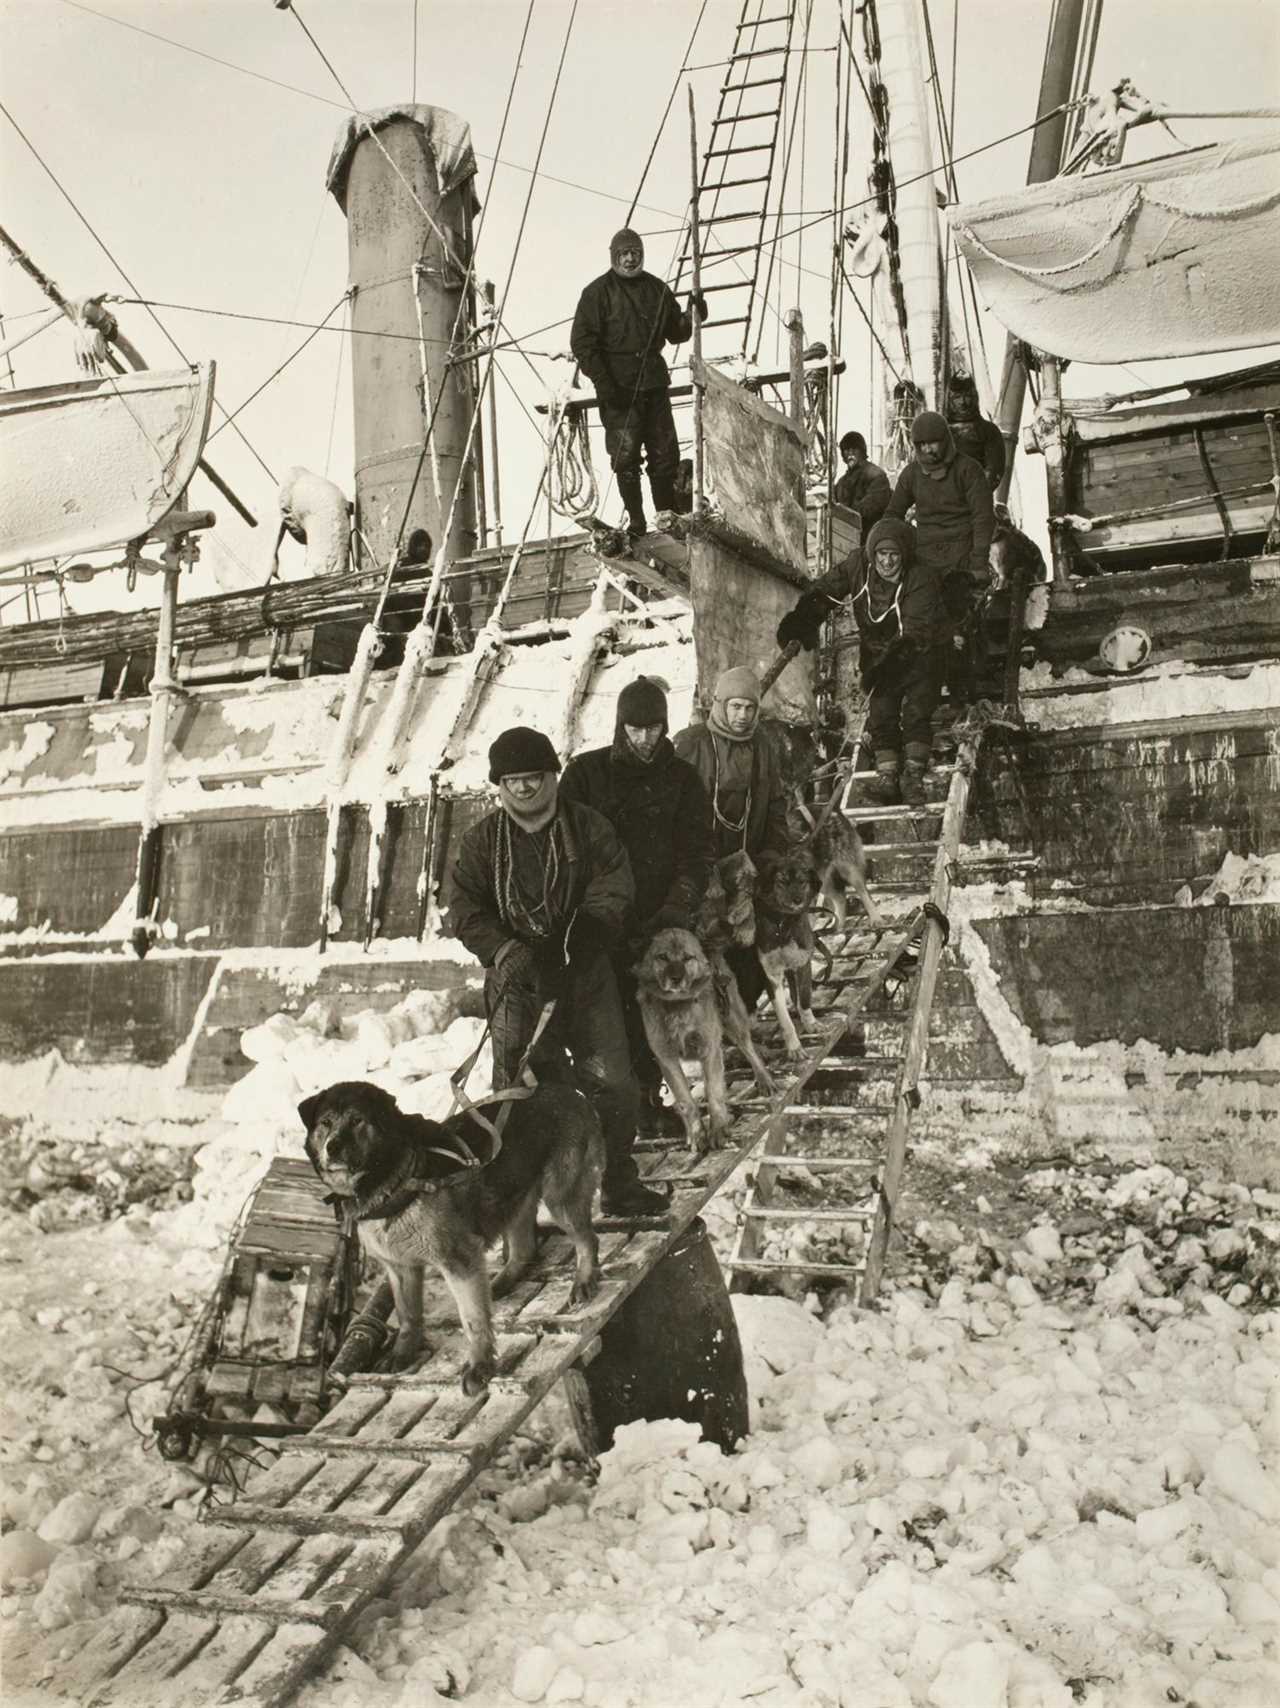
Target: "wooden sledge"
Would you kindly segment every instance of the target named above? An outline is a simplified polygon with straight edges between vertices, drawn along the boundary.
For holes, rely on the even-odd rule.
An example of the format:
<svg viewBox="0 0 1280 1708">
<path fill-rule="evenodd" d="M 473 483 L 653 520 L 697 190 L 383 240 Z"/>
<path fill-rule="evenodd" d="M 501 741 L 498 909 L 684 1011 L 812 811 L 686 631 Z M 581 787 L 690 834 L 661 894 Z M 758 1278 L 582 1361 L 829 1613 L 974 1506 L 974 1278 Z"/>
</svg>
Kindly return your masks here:
<svg viewBox="0 0 1280 1708">
<path fill-rule="evenodd" d="M 358 1285 L 359 1257 L 357 1240 L 343 1233 L 309 1162 L 278 1156 L 259 1183 L 233 1236 L 220 1279 L 206 1306 L 171 1389 L 167 1412 L 154 1420 L 159 1450 L 169 1460 L 189 1459 L 206 1439 L 225 1436 L 276 1437 L 304 1433 L 317 1423 L 338 1393 L 330 1369 L 345 1335 Z"/>
</svg>

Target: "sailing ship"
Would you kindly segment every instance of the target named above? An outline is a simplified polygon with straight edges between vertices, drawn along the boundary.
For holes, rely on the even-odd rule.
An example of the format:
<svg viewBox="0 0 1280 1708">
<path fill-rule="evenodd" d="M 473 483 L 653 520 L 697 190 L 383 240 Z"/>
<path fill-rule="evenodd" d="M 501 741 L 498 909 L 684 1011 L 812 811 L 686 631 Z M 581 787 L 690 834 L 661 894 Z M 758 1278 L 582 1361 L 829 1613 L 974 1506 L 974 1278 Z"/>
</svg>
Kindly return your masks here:
<svg viewBox="0 0 1280 1708">
<path fill-rule="evenodd" d="M 2 562 L 27 590 L 104 574 L 157 576 L 159 610 L 71 616 L 0 626 L 0 1050 L 8 1060 L 144 1064 L 168 1093 L 221 1090 L 246 1070 L 239 1032 L 318 993 L 363 1006 L 473 974 L 440 933 L 441 890 L 458 837 L 488 804 L 482 757 L 496 730 L 522 717 L 547 729 L 562 754 L 609 739 L 617 687 L 641 669 L 670 683 L 675 718 L 695 716 L 719 667 L 744 658 L 769 667 L 777 618 L 857 534 L 831 498 L 845 306 L 861 288 L 873 307 L 879 455 L 900 463 L 913 410 L 946 405 L 957 375 L 972 377 L 1013 453 L 1021 436 L 1047 473 L 1050 579 L 995 632 L 988 691 L 1018 705 L 1025 732 L 983 747 L 958 872 L 1020 886 L 957 895 L 966 927 L 947 952 L 949 1001 L 975 1023 L 932 1089 L 937 1131 L 982 1106 L 1002 1133 L 1246 1136 L 1276 1118 L 1272 1070 L 1259 1064 L 1274 1017 L 1275 904 L 1217 909 L 1183 904 L 1230 892 L 1230 866 L 1276 854 L 1278 564 L 1276 362 L 1117 397 L 1064 398 L 1065 364 L 1226 352 L 1277 341 L 1275 132 L 1125 165 L 1126 134 L 1162 116 L 1130 91 L 1087 104 L 1095 25 L 1080 39 L 1081 4 L 1057 6 L 1033 126 L 1032 186 L 978 206 L 957 203 L 932 40 L 916 0 L 840 8 L 830 321 L 814 339 L 793 319 L 787 368 L 766 374 L 753 361 L 783 203 L 806 11 L 744 0 L 714 114 L 694 148 L 694 190 L 671 277 L 680 290 L 698 282 L 714 304 L 679 394 L 693 466 L 690 516 L 619 550 L 591 500 L 590 394 L 563 389 L 550 401 L 544 487 L 566 530 L 499 544 L 492 364 L 504 317 L 477 286 L 473 148 L 464 117 L 411 102 L 351 115 L 336 138 L 326 181 L 348 217 L 355 444 L 354 505 L 315 481 L 281 518 L 325 573 L 244 593 L 180 599 L 183 574 L 214 517 L 188 505 L 208 426 L 212 365 L 152 375 L 102 304 L 69 305 L 11 238 L 26 269 L 106 344 L 95 378 L 0 398 L 0 454 L 7 495 Z M 786 660 L 765 707 L 778 724 L 836 743 L 852 697 L 857 643 L 837 625 L 817 657 Z M 1005 377 L 991 396 L 981 351 L 957 333 L 973 284 L 1010 331 Z M 854 193 L 846 115 L 858 89 L 872 114 L 871 202 Z M 1082 1069 L 1056 1050 L 1066 1042 L 1102 1051 Z M 1036 407 L 1023 431 L 1021 385 L 1029 378 Z"/>
</svg>

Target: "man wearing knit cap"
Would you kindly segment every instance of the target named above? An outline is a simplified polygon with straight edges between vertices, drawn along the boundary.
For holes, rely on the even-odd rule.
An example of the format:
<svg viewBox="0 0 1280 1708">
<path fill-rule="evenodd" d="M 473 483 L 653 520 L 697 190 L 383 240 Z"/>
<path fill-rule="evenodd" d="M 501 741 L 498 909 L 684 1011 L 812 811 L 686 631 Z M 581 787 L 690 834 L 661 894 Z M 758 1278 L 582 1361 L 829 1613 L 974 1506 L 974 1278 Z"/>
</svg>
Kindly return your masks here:
<svg viewBox="0 0 1280 1708">
<path fill-rule="evenodd" d="M 541 732 L 518 726 L 502 732 L 489 749 L 490 781 L 497 786 L 500 806 L 464 833 L 453 869 L 449 917 L 453 934 L 485 965 L 485 999 L 492 1029 L 494 1090 L 512 1084 L 546 1002 L 557 998 L 554 1014 L 530 1062 L 538 1076 L 564 1074 L 564 1050 L 572 1056 L 576 1081 L 595 1106 L 606 1141 L 602 1201 L 606 1213 L 627 1216 L 661 1214 L 667 1200 L 642 1186 L 633 1156 L 638 1097 L 611 955 L 631 913 L 635 892 L 627 857 L 608 821 L 587 805 L 558 798 L 560 762 L 551 742 Z"/>
<path fill-rule="evenodd" d="M 608 454 L 628 516 L 628 533 L 635 539 L 647 532 L 640 472 L 641 452 L 645 455 L 655 511 L 675 509 L 679 448 L 668 391 L 670 375 L 661 352 L 664 344 L 677 344 L 691 337 L 691 313 L 706 317 L 705 298 L 695 292 L 683 314 L 667 284 L 643 269 L 643 242 L 633 230 L 623 227 L 610 242 L 610 269 L 587 285 L 579 298 L 571 335 L 571 349 L 578 364 L 594 386 Z"/>
<path fill-rule="evenodd" d="M 915 529 L 897 518 L 885 517 L 871 529 L 864 546 L 811 586 L 777 627 L 780 648 L 795 639 L 810 650 L 818 643 L 820 625 L 847 598 L 859 631 L 862 685 L 869 695 L 867 736 L 873 750 L 877 775 L 867 791 L 880 804 L 924 805 L 924 782 L 932 746 L 932 715 L 938 705 L 950 643 L 951 625 L 940 575 L 935 567 L 916 559 Z"/>
<path fill-rule="evenodd" d="M 642 675 L 620 690 L 613 743 L 578 755 L 565 768 L 559 798 L 586 803 L 610 820 L 630 860 L 636 894 L 625 947 L 614 952 L 614 965 L 630 1041 L 632 1066 L 640 1088 L 640 1136 L 678 1136 L 684 1129 L 676 1114 L 661 1101 L 661 1074 L 649 1048 L 639 1010 L 632 967 L 637 957 L 633 946 L 668 926 L 689 927 L 707 882 L 713 858 L 710 806 L 703 784 L 694 768 L 678 757 L 668 736 L 667 699 L 664 684 Z"/>
<path fill-rule="evenodd" d="M 716 681 L 710 713 L 705 723 L 690 726 L 675 736 L 674 750 L 696 770 L 710 799 L 710 816 L 717 860 L 744 850 L 758 868 L 767 856 L 784 854 L 789 844 L 779 753 L 759 719 L 761 692 L 759 675 L 750 667 L 740 666 L 725 670 Z M 753 950 L 732 948 L 727 955 L 748 1008 L 753 1008 L 767 981 Z"/>
<path fill-rule="evenodd" d="M 950 693 L 958 702 L 969 699 L 972 685 L 964 659 L 963 630 L 976 599 L 984 592 L 990 580 L 989 553 L 995 525 L 991 487 L 982 466 L 957 449 L 950 427 L 941 415 L 923 410 L 912 422 L 913 459 L 900 472 L 886 515 L 904 520 L 913 508 L 919 561 L 940 576 L 952 622 L 952 652 L 948 672 Z"/>
</svg>

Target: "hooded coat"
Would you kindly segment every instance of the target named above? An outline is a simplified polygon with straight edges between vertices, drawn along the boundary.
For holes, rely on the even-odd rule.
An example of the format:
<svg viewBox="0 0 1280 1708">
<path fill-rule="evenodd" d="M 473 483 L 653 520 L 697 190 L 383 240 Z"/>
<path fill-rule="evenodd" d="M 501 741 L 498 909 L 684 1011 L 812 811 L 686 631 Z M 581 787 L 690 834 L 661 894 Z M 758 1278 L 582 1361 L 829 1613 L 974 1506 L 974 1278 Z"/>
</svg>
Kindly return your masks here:
<svg viewBox="0 0 1280 1708">
<path fill-rule="evenodd" d="M 706 886 L 714 854 L 710 800 L 696 769 L 678 756 L 665 731 L 650 761 L 640 761 L 626 736 L 620 711 L 612 744 L 577 755 L 568 765 L 561 780 L 560 799 L 590 806 L 611 823 L 629 859 L 635 884 L 634 919 L 638 928 L 646 927 L 661 912 L 664 925 L 689 922 Z"/>
<path fill-rule="evenodd" d="M 716 733 L 709 723 L 688 726 L 674 738 L 675 753 L 695 770 L 704 788 L 704 823 L 714 843 L 714 857 L 719 859 L 744 849 L 758 865 L 763 855 L 785 853 L 789 843 L 782 772 L 778 750 L 768 730 L 757 721 L 751 736 L 744 741 L 731 741 Z M 737 821 L 745 815 L 745 828 L 737 830 L 723 820 Z"/>
<path fill-rule="evenodd" d="M 944 574 L 939 564 L 922 561 L 916 550 L 916 531 L 907 523 L 886 516 L 872 528 L 863 545 L 811 586 L 792 610 L 790 625 L 810 632 L 811 643 L 816 641 L 818 627 L 847 598 L 859 631 L 864 679 L 904 637 L 924 648 L 946 641 L 952 627 L 943 588 Z M 886 602 L 872 581 L 874 551 L 880 542 L 896 543 L 903 554 L 904 564 L 897 598 Z M 779 639 L 782 645 L 792 636 L 780 626 Z"/>
<path fill-rule="evenodd" d="M 983 467 L 957 449 L 949 425 L 938 416 L 929 415 L 947 446 L 940 471 L 927 472 L 915 457 L 901 470 L 885 516 L 904 520 L 914 507 L 918 559 L 936 567 L 944 574 L 965 572 L 976 589 L 984 588 L 989 580 L 989 551 L 995 524 L 991 489 Z"/>
<path fill-rule="evenodd" d="M 583 288 L 575 313 L 570 341 L 575 360 L 594 385 L 600 402 L 627 401 L 639 391 L 668 389 L 670 374 L 661 352 L 664 344 L 677 344 L 690 338 L 692 329 L 690 314 L 681 311 L 667 284 L 645 270 L 625 280 L 611 268 Z"/>
</svg>

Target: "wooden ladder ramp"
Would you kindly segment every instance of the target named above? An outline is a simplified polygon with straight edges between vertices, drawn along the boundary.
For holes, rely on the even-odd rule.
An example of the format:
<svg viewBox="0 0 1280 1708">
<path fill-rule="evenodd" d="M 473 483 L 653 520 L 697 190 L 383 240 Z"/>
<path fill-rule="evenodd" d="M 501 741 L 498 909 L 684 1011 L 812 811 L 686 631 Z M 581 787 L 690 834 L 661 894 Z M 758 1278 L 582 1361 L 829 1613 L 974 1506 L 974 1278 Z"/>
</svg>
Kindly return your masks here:
<svg viewBox="0 0 1280 1708">
<path fill-rule="evenodd" d="M 494 1458 L 558 1380 L 580 1381 L 606 1323 L 665 1255 L 676 1247 L 703 1206 L 757 1147 L 779 1110 L 795 1105 L 851 1022 L 833 1003 L 822 1037 L 769 1102 L 739 1100 L 729 1146 L 699 1157 L 680 1144 L 640 1142 L 636 1153 L 646 1180 L 671 1183 L 670 1209 L 659 1219 L 599 1221 L 602 1284 L 589 1305 L 569 1308 L 575 1266 L 570 1242 L 557 1231 L 546 1236 L 533 1270 L 494 1309 L 499 1371 L 484 1394 L 467 1398 L 459 1385 L 464 1346 L 454 1325 L 420 1369 L 403 1375 L 361 1374 L 313 1431 L 284 1440 L 276 1464 L 253 1478 L 248 1498 L 205 1511 L 202 1534 L 167 1576 L 152 1585 L 128 1588 L 102 1630 L 58 1675 L 59 1691 L 89 1708 L 204 1708 L 235 1701 L 256 1708 L 284 1705 L 329 1661 L 367 1605 Z M 896 931 L 884 948 L 896 957 L 906 936 Z"/>
<path fill-rule="evenodd" d="M 802 1077 L 808 1094 L 773 1111 L 740 1214 L 729 1269 L 730 1287 L 739 1291 L 754 1278 L 856 1284 L 864 1307 L 879 1293 L 902 1184 L 913 1117 L 921 1102 L 920 1080 L 928 1062 L 930 1019 L 948 927 L 947 911 L 970 789 L 984 732 L 990 723 L 1015 721 L 987 707 L 962 728 L 955 763 L 932 768 L 927 791 L 936 797 L 920 807 L 855 805 L 858 793 L 875 773 L 852 773 L 839 809 L 854 824 L 874 823 L 883 839 L 867 843 L 872 897 L 886 914 L 906 915 L 906 955 L 886 945 L 895 928 L 879 933 L 860 919 L 843 935 L 832 926 L 817 933 L 829 967 L 815 980 L 815 1014 L 839 1005 L 849 1028 L 866 1017 L 863 1035 L 839 1056 Z"/>
<path fill-rule="evenodd" d="M 250 1498 L 205 1512 L 204 1532 L 160 1583 L 128 1589 L 100 1632 L 56 1677 L 60 1693 L 90 1708 L 210 1708 L 222 1704 L 281 1708 L 332 1658 L 367 1605 L 460 1498 L 557 1382 L 581 1383 L 605 1325 L 640 1283 L 677 1244 L 715 1191 L 764 1143 L 733 1260 L 733 1276 L 769 1267 L 750 1250 L 764 1225 L 785 1220 L 777 1191 L 782 1170 L 832 1174 L 849 1165 L 848 1135 L 858 1129 L 882 1141 L 865 1188 L 875 1199 L 874 1213 L 840 1217 L 870 1228 L 861 1264 L 829 1267 L 841 1276 L 856 1270 L 866 1299 L 878 1289 L 927 1047 L 928 1017 L 941 953 L 950 874 L 982 733 L 981 724 L 962 739 L 950 780 L 928 892 L 896 881 L 885 903 L 895 920 L 883 934 L 852 933 L 832 946 L 831 964 L 814 995 L 826 1021 L 819 1037 L 768 1102 L 734 1091 L 736 1120 L 726 1149 L 695 1157 L 682 1144 L 642 1143 L 636 1149 L 646 1178 L 671 1184 L 670 1208 L 660 1219 L 600 1221 L 601 1289 L 588 1305 L 569 1309 L 574 1267 L 571 1243 L 558 1232 L 545 1237 L 535 1268 L 494 1309 L 499 1371 L 485 1393 L 467 1398 L 458 1383 L 464 1348 L 454 1327 L 415 1373 L 355 1375 L 347 1392 L 311 1432 L 285 1440 L 278 1462 L 252 1480 Z M 903 976 L 905 953 L 915 949 L 919 965 L 900 1050 L 875 1056 L 835 1054 L 885 990 Z M 804 1122 L 835 1113 L 846 1140 L 839 1154 L 807 1151 Z M 876 817 L 908 820 L 909 811 L 888 809 Z M 783 1265 L 797 1273 L 816 1274 L 815 1265 Z"/>
</svg>

